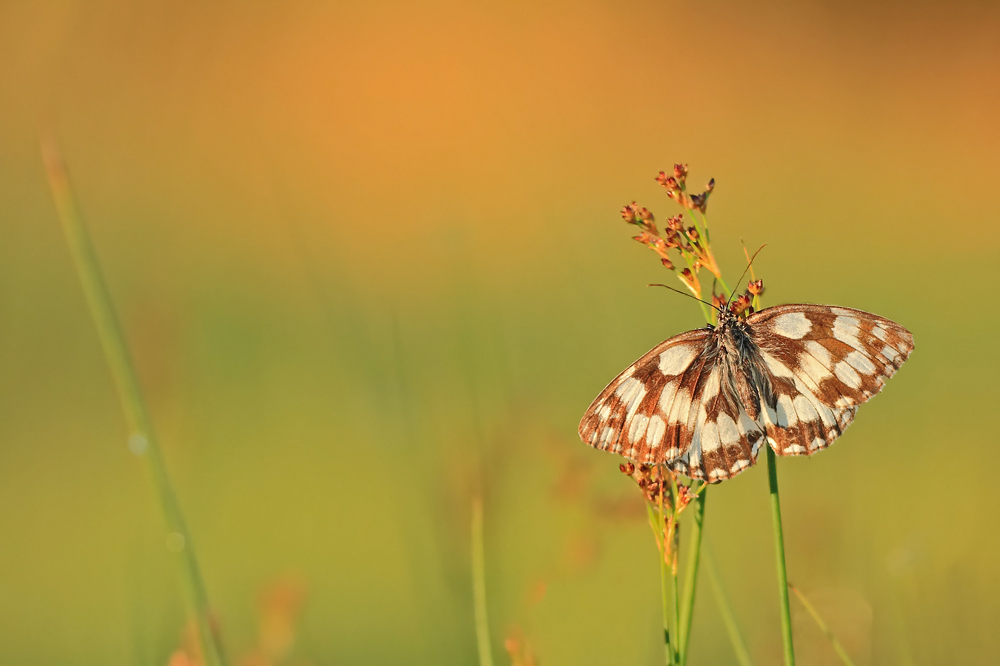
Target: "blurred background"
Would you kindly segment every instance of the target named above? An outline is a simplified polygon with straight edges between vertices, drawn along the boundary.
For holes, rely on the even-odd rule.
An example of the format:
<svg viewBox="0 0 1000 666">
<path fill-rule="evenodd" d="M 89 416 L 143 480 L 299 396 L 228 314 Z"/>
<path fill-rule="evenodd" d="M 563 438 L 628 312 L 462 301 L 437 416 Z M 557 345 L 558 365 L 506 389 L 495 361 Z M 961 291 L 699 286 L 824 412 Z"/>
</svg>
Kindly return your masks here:
<svg viewBox="0 0 1000 666">
<path fill-rule="evenodd" d="M 915 333 L 916 352 L 835 446 L 813 459 L 779 460 L 790 580 L 809 596 L 859 664 L 973 664 L 1000 661 L 1000 540 L 996 481 L 997 309 L 989 304 L 1000 279 L 1000 11 L 993 3 L 674 2 L 148 2 L 56 0 L 0 3 L 0 662 L 165 664 L 184 639 L 186 612 L 174 558 L 143 465 L 126 447 L 128 430 L 55 212 L 38 146 L 42 129 L 57 137 L 128 337 L 233 663 L 251 664 L 268 626 L 286 626 L 287 664 L 476 664 L 469 547 L 471 497 L 484 496 L 488 605 L 496 662 L 505 665 L 504 638 L 517 635 L 544 664 L 662 663 L 658 564 L 639 494 L 611 457 L 578 441 L 576 424 L 591 400 L 620 369 L 665 338 L 704 323 L 696 303 L 644 285 L 673 279 L 618 216 L 633 199 L 663 218 L 679 211 L 653 179 L 675 162 L 690 163 L 692 188 L 716 178 L 708 217 L 716 253 L 731 282 L 744 267 L 741 244 L 768 244 L 756 264 L 769 304 L 804 301 L 852 306 L 895 319 Z M 711 491 L 705 534 L 756 664 L 778 664 L 781 648 L 765 467 L 759 466 Z M 736 663 L 704 575 L 694 621 L 690 664 Z M 823 636 L 793 598 L 799 663 L 838 664 Z"/>
</svg>

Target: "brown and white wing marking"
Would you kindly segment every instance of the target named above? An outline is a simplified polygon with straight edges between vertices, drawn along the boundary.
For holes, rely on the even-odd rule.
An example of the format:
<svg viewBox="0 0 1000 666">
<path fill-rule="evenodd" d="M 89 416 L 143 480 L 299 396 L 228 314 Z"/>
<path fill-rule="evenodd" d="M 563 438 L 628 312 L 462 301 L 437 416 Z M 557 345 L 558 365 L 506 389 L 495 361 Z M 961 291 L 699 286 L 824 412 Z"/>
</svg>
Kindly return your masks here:
<svg viewBox="0 0 1000 666">
<path fill-rule="evenodd" d="M 809 455 L 830 445 L 852 421 L 859 406 L 880 391 L 913 350 L 913 339 L 909 331 L 888 319 L 854 309 L 820 305 L 798 304 L 767 308 L 748 317 L 751 339 L 759 348 L 762 360 L 770 375 L 777 403 L 775 408 L 763 405 L 761 418 L 775 452 L 781 455 Z"/>
<path fill-rule="evenodd" d="M 657 464 L 679 457 L 687 448 L 692 440 L 688 424 L 698 408 L 694 395 L 699 379 L 713 360 L 705 357 L 706 344 L 712 332 L 707 329 L 698 329 L 671 338 L 661 343 L 645 354 L 616 377 L 592 403 L 582 418 L 579 428 L 580 439 L 596 448 L 618 454 L 640 463 Z"/>
<path fill-rule="evenodd" d="M 689 428 L 693 431 L 690 444 L 680 457 L 667 463 L 671 469 L 692 478 L 718 482 L 732 477 L 754 464 L 761 444 L 764 440 L 763 426 L 749 416 L 740 401 L 736 389 L 736 373 L 742 371 L 726 359 L 721 357 L 699 384 L 692 404 L 697 405 L 697 413 L 692 413 L 689 418 Z"/>
</svg>

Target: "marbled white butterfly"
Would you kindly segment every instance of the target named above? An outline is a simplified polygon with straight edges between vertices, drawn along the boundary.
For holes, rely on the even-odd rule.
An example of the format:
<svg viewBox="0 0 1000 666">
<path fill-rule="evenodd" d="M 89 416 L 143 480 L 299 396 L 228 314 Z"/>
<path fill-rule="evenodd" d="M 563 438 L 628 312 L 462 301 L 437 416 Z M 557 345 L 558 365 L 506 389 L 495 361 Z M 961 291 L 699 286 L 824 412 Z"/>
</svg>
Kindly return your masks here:
<svg viewBox="0 0 1000 666">
<path fill-rule="evenodd" d="M 770 307 L 742 318 L 721 307 L 717 325 L 684 333 L 660 343 L 617 376 L 592 403 L 578 426 L 581 439 L 592 446 L 649 465 L 662 464 L 689 477 L 716 482 L 732 477 L 755 463 L 760 446 L 765 440 L 778 455 L 810 455 L 829 446 L 852 421 L 859 406 L 880 391 L 913 350 L 913 336 L 903 327 L 887 319 L 861 311 L 839 307 L 801 304 Z"/>
</svg>

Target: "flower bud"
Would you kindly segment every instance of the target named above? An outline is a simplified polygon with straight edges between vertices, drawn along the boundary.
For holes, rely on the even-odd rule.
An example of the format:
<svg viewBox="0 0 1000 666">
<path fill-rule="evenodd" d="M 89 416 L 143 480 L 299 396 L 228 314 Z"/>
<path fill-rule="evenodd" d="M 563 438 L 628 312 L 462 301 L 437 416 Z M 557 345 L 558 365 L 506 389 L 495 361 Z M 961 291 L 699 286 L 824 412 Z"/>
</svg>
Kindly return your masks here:
<svg viewBox="0 0 1000 666">
<path fill-rule="evenodd" d="M 621 213 L 622 217 L 626 223 L 635 223 L 636 218 L 635 213 L 635 203 L 629 205 L 625 205 L 622 209 Z"/>
<path fill-rule="evenodd" d="M 674 177 L 677 181 L 682 182 L 685 180 L 688 172 L 688 164 L 675 164 L 673 168 Z"/>
<path fill-rule="evenodd" d="M 751 300 L 750 295 L 745 293 L 741 295 L 732 302 L 730 309 L 733 314 L 740 314 L 750 306 Z"/>
<path fill-rule="evenodd" d="M 678 181 L 673 177 L 668 177 L 662 170 L 656 178 L 656 181 L 667 190 L 669 194 L 679 189 Z"/>
<path fill-rule="evenodd" d="M 748 284 L 748 291 L 755 296 L 763 293 L 763 283 L 762 279 L 759 279 L 755 281 L 750 281 Z"/>
</svg>

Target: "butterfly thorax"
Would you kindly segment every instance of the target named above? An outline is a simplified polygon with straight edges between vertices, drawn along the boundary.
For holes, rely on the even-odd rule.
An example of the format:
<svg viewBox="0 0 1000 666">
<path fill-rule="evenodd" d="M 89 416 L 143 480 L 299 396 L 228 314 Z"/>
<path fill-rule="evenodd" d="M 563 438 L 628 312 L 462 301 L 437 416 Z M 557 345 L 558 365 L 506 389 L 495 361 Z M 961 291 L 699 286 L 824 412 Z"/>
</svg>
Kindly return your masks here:
<svg viewBox="0 0 1000 666">
<path fill-rule="evenodd" d="M 758 418 L 761 408 L 761 398 L 772 407 L 775 403 L 775 396 L 761 357 L 759 348 L 751 338 L 751 328 L 746 320 L 732 314 L 726 309 L 720 309 L 718 317 L 718 325 L 713 328 L 712 341 L 705 350 L 711 349 L 720 372 L 720 396 L 735 413 L 741 407 L 752 420 Z"/>
</svg>

